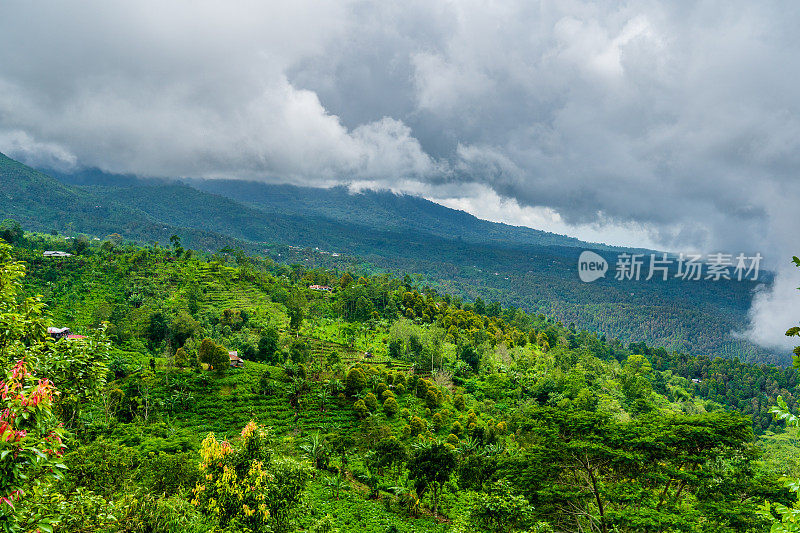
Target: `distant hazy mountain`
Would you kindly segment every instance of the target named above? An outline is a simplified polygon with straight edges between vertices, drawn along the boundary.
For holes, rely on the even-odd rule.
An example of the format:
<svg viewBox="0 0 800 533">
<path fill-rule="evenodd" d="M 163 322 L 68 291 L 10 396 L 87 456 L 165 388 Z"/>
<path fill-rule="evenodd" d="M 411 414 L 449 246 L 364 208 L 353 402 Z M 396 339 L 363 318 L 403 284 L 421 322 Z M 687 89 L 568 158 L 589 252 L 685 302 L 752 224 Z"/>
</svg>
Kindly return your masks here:
<svg viewBox="0 0 800 533">
<path fill-rule="evenodd" d="M 412 231 L 474 243 L 552 246 L 591 247 L 597 249 L 620 249 L 596 243 L 588 244 L 575 238 L 525 227 L 492 222 L 480 219 L 463 211 L 455 210 L 416 196 L 395 194 L 388 191 L 366 191 L 353 193 L 343 186 L 326 189 L 236 180 L 204 180 L 186 179 L 179 182 L 198 190 L 235 200 L 247 206 L 285 215 L 316 216 L 389 232 Z M 175 181 L 160 179 L 143 179 L 128 175 L 108 174 L 96 169 L 85 169 L 73 174 L 55 174 L 63 182 L 78 185 L 96 185 L 122 187 L 137 187 L 175 184 Z"/>
<path fill-rule="evenodd" d="M 363 224 L 375 228 L 387 230 L 410 230 L 424 232 L 443 237 L 477 243 L 502 243 L 586 247 L 586 243 L 574 238 L 524 227 L 486 221 L 465 212 L 449 208 L 422 198 L 409 195 L 400 195 L 385 191 L 365 191 L 353 194 L 343 186 L 322 190 L 314 188 L 228 180 L 194 180 L 186 183 L 198 189 L 234 199 L 246 204 L 285 213 L 312 213 L 344 221 Z M 594 244 L 594 248 L 606 246 Z"/>
<path fill-rule="evenodd" d="M 321 189 L 232 181 L 154 180 L 89 171 L 54 178 L 0 155 L 0 218 L 14 217 L 28 230 L 90 233 L 101 237 L 114 232 L 142 242 L 167 242 L 171 234 L 179 234 L 187 247 L 214 252 L 226 246 L 238 246 L 251 253 L 265 254 L 284 262 L 351 268 L 356 258 L 368 268 L 417 273 L 446 292 L 471 299 L 478 297 L 541 312 L 624 341 L 639 341 L 697 354 L 736 356 L 749 361 L 789 362 L 789 355 L 770 352 L 729 334 L 744 327 L 755 283 L 658 281 L 620 282 L 604 278 L 587 285 L 577 277 L 577 257 L 584 248 L 593 248 L 613 263 L 616 250 L 541 231 L 489 222 L 423 199 L 384 192 L 349 193 L 345 188 Z M 343 254 L 337 260 L 322 251 Z"/>
</svg>

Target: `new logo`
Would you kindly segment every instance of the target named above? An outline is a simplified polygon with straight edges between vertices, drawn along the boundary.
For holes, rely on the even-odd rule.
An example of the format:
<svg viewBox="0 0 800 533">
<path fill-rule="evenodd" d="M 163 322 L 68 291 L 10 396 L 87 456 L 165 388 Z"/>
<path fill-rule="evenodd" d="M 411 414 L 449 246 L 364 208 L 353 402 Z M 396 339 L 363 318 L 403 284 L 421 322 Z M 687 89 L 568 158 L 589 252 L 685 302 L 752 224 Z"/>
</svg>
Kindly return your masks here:
<svg viewBox="0 0 800 533">
<path fill-rule="evenodd" d="M 594 252 L 586 250 L 581 253 L 578 260 L 578 273 L 581 281 L 588 283 L 596 280 L 601 277 L 605 277 L 608 267 L 607 261 L 601 256 Z"/>
</svg>

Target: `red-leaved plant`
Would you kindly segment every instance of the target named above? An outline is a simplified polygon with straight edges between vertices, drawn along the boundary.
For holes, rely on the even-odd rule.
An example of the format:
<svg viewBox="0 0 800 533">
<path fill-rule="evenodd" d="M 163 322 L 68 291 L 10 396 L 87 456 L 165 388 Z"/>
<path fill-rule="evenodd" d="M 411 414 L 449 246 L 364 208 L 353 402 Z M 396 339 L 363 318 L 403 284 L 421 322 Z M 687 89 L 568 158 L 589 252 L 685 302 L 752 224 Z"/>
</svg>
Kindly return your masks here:
<svg viewBox="0 0 800 533">
<path fill-rule="evenodd" d="M 0 382 L 0 530 L 13 531 L 15 503 L 25 495 L 25 488 L 34 488 L 47 480 L 56 480 L 60 478 L 59 471 L 65 468 L 61 459 L 65 449 L 63 442 L 63 429 L 52 409 L 54 396 L 59 394 L 48 379 L 38 379 L 29 371 L 24 359 L 16 363 L 10 371 L 6 371 Z"/>
</svg>

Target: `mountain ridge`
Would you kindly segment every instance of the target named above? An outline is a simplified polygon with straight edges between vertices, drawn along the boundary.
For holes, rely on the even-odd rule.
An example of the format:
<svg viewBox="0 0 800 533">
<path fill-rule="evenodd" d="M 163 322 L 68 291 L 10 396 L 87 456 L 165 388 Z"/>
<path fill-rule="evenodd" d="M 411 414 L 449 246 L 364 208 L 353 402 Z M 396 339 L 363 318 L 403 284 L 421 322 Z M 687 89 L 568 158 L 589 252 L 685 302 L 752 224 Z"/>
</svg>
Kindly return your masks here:
<svg viewBox="0 0 800 533">
<path fill-rule="evenodd" d="M 606 250 L 622 250 L 631 248 L 582 241 L 577 238 L 527 227 L 482 219 L 462 210 L 454 209 L 415 195 L 395 193 L 387 190 L 364 190 L 355 192 L 343 185 L 327 188 L 321 188 L 284 184 L 274 184 L 247 180 L 179 178 L 142 178 L 127 174 L 114 174 L 91 168 L 72 173 L 49 171 L 63 183 L 82 186 L 119 187 L 150 187 L 180 183 L 201 191 L 231 199 L 247 206 L 289 215 L 310 213 L 334 220 L 386 230 L 409 229 L 447 238 L 460 239 L 483 244 L 525 244 L 567 246 Z"/>
<path fill-rule="evenodd" d="M 141 242 L 167 242 L 174 233 L 182 238 L 184 246 L 211 253 L 235 246 L 252 255 L 265 255 L 278 262 L 320 266 L 342 270 L 383 271 L 422 274 L 425 283 L 470 300 L 480 298 L 551 316 L 624 341 L 644 342 L 694 354 L 734 357 L 749 361 L 789 363 L 789 355 L 768 350 L 730 334 L 745 327 L 754 283 L 657 281 L 618 282 L 604 277 L 588 285 L 578 279 L 576 265 L 582 249 L 595 249 L 613 265 L 615 248 L 604 250 L 571 238 L 566 245 L 519 241 L 524 236 L 542 236 L 537 230 L 519 231 L 423 200 L 382 193 L 351 194 L 344 189 L 304 191 L 291 186 L 267 187 L 250 183 L 260 195 L 247 203 L 220 194 L 205 191 L 182 180 L 146 180 L 130 176 L 119 177 L 116 184 L 97 185 L 85 178 L 82 185 L 70 185 L 3 156 L 0 160 L 0 181 L 15 184 L 0 195 L 0 217 L 16 218 L 28 230 L 90 233 L 102 237 L 113 232 Z M 427 232 L 425 225 L 435 226 L 436 213 L 450 215 L 473 226 L 462 231 L 452 220 Z M 212 186 L 228 190 L 235 182 L 215 182 Z M 487 228 L 493 228 L 499 233 L 486 237 Z"/>
</svg>

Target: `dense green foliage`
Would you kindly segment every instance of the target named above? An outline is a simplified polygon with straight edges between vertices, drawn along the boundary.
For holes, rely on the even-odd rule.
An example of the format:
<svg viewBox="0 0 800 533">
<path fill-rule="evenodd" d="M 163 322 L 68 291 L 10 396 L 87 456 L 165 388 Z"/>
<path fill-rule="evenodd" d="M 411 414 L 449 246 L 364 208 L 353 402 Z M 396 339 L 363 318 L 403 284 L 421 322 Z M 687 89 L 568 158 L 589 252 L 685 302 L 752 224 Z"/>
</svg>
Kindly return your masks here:
<svg viewBox="0 0 800 533">
<path fill-rule="evenodd" d="M 39 353 L 37 371 L 66 393 L 53 402 L 53 411 L 66 425 L 63 478 L 40 478 L 19 512 L 26 524 L 52 523 L 58 531 L 599 531 L 767 531 L 764 500 L 787 506 L 793 499 L 779 478 L 786 452 L 781 425 L 767 415 L 778 394 L 787 399 L 786 411 L 796 409 L 797 370 L 745 364 L 736 360 L 691 356 L 641 344 L 624 344 L 548 317 L 477 300 L 469 303 L 404 278 L 289 266 L 237 254 L 202 257 L 173 242 L 170 249 L 94 241 L 74 258 L 44 258 L 41 252 L 66 243 L 57 236 L 29 235 L 12 253 L 28 270 L 23 285 L 22 266 L 6 255 L 0 268 L 0 279 L 16 279 L 0 300 L 9 362 Z M 30 327 L 42 328 L 51 323 L 88 336 L 84 339 L 46 340 L 41 350 L 26 335 Z M 247 354 L 243 368 L 227 367 L 229 350 Z M 311 290 L 311 285 L 328 285 L 332 291 Z"/>
</svg>

